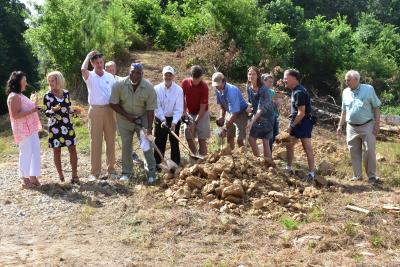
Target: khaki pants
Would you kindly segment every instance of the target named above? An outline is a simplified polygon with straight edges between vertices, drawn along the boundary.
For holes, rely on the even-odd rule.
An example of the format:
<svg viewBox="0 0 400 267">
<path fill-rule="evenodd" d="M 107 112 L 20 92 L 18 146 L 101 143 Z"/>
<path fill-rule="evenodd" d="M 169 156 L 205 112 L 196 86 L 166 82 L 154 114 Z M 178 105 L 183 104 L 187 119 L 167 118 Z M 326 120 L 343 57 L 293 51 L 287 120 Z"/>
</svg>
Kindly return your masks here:
<svg viewBox="0 0 400 267">
<path fill-rule="evenodd" d="M 132 150 L 133 136 L 136 135 L 140 141 L 140 133 L 141 127 L 133 123 L 128 122 L 123 119 L 118 119 L 117 121 L 122 143 L 122 175 L 132 176 L 133 172 Z M 156 178 L 156 162 L 152 145 L 149 150 L 143 152 L 145 159 L 145 167 L 147 178 L 151 177 Z M 143 125 L 147 125 L 147 120 L 144 115 L 142 120 Z"/>
<path fill-rule="evenodd" d="M 246 127 L 248 123 L 248 118 L 246 110 L 243 111 L 237 115 L 236 120 L 233 124 L 232 126 L 227 129 L 227 137 L 228 139 L 237 137 L 237 139 L 242 141 L 246 139 Z M 226 122 L 230 119 L 232 115 L 228 115 Z"/>
<path fill-rule="evenodd" d="M 373 134 L 374 122 L 373 121 L 361 126 L 352 126 L 347 124 L 346 136 L 348 148 L 350 152 L 353 174 L 354 177 L 362 177 L 362 161 L 363 161 L 366 173 L 369 179 L 371 177 L 376 177 L 376 155 L 375 151 L 376 143 L 376 139 Z"/>
<path fill-rule="evenodd" d="M 90 155 L 91 165 L 91 169 L 90 173 L 98 178 L 101 172 L 101 164 L 102 148 L 103 136 L 106 144 L 106 159 L 107 169 L 108 173 L 115 173 L 115 139 L 116 129 L 115 112 L 107 105 L 103 106 L 90 106 L 88 114 L 89 120 L 89 126 L 91 142 L 90 141 L 91 148 Z"/>
</svg>

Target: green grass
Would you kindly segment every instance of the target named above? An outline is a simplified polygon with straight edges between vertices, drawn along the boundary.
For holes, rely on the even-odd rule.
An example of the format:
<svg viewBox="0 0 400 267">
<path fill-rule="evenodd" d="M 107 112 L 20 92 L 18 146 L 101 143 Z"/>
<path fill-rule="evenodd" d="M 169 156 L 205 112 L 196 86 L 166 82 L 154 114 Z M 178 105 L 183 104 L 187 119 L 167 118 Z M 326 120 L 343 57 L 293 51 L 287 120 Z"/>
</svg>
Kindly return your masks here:
<svg viewBox="0 0 400 267">
<path fill-rule="evenodd" d="M 371 240 L 372 245 L 377 248 L 382 247 L 384 242 L 384 238 L 383 237 L 378 235 L 374 235 Z"/>
<path fill-rule="evenodd" d="M 323 209 L 319 206 L 314 206 L 311 211 L 307 214 L 307 222 L 319 222 L 323 221 L 323 220 L 325 216 L 325 210 Z"/>
<path fill-rule="evenodd" d="M 345 225 L 344 226 L 344 230 L 347 236 L 348 235 L 349 237 L 353 237 L 357 235 L 358 231 L 356 228 L 356 224 L 354 222 L 350 221 L 346 221 Z"/>
<path fill-rule="evenodd" d="M 87 154 L 90 152 L 90 143 L 89 132 L 88 123 L 84 121 L 82 117 L 76 117 L 78 118 L 73 118 L 73 126 L 76 134 L 77 142 L 77 147 L 78 153 L 82 153 Z"/>
<path fill-rule="evenodd" d="M 301 224 L 301 222 L 294 220 L 286 216 L 283 216 L 280 221 L 283 226 L 288 230 L 297 230 L 299 225 Z"/>
</svg>

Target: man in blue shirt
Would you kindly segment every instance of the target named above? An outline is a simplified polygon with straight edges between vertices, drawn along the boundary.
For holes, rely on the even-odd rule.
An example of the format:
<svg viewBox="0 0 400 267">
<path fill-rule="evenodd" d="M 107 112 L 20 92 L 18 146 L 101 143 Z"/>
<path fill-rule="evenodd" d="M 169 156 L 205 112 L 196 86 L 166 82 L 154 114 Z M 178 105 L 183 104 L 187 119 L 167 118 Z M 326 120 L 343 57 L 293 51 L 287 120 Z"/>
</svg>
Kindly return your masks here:
<svg viewBox="0 0 400 267">
<path fill-rule="evenodd" d="M 360 84 L 360 75 L 358 71 L 351 70 L 345 74 L 346 83 L 348 87 L 343 91 L 342 102 L 342 112 L 337 131 L 338 136 L 342 134 L 342 126 L 347 121 L 346 134 L 346 139 L 351 158 L 353 173 L 352 181 L 362 180 L 362 158 L 364 158 L 364 166 L 370 183 L 374 183 L 377 181 L 376 172 L 376 155 L 375 151 L 376 143 L 376 136 L 379 131 L 380 117 L 380 113 L 379 109 L 381 102 L 376 95 L 373 86 L 366 84 Z"/>
<path fill-rule="evenodd" d="M 246 128 L 248 121 L 247 113 L 246 110 L 248 106 L 247 102 L 244 99 L 239 89 L 235 86 L 231 84 L 226 82 L 224 75 L 220 72 L 215 72 L 212 77 L 212 85 L 216 90 L 217 105 L 218 103 L 221 108 L 221 115 L 217 122 L 219 125 L 223 125 L 223 131 L 222 135 L 227 137 L 227 140 L 231 148 L 234 149 L 235 145 L 234 139 L 237 134 L 237 143 L 239 147 L 244 146 L 244 141 L 246 137 Z M 225 120 L 226 112 L 230 113 L 226 121 Z"/>
</svg>

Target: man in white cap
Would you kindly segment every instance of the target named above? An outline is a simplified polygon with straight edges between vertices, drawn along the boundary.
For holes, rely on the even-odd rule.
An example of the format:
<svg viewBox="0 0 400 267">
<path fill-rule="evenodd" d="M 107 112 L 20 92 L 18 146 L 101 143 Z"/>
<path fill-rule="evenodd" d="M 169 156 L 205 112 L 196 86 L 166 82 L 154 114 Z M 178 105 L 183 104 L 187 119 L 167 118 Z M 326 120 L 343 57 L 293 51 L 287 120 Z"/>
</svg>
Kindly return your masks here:
<svg viewBox="0 0 400 267">
<path fill-rule="evenodd" d="M 183 91 L 181 87 L 174 82 L 175 76 L 175 71 L 173 67 L 169 66 L 165 66 L 162 71 L 163 77 L 163 82 L 155 86 L 157 97 L 157 107 L 155 111 L 155 143 L 164 156 L 167 139 L 169 138 L 171 149 L 171 158 L 178 166 L 180 163 L 180 157 L 179 144 L 178 140 L 170 134 L 168 128 L 179 136 L 179 132 L 183 110 Z M 156 164 L 160 164 L 162 160 L 159 155 L 155 153 Z"/>
<path fill-rule="evenodd" d="M 217 121 L 218 125 L 224 125 L 223 128 L 222 137 L 226 136 L 231 149 L 234 149 L 235 145 L 235 137 L 237 134 L 237 143 L 239 147 L 244 146 L 244 141 L 246 137 L 246 127 L 248 122 L 248 118 L 246 110 L 248 106 L 240 91 L 237 87 L 232 84 L 226 82 L 224 75 L 220 72 L 215 72 L 212 77 L 212 85 L 216 90 L 217 105 L 218 103 L 221 108 L 221 116 Z M 225 119 L 227 111 L 230 115 Z"/>
<path fill-rule="evenodd" d="M 138 63 L 132 63 L 129 76 L 115 83 L 112 89 L 110 100 L 110 105 L 117 113 L 117 123 L 122 142 L 122 175 L 120 180 L 127 181 L 133 175 L 132 148 L 132 141 L 134 133 L 140 138 L 141 146 L 146 162 L 147 175 L 149 184 L 156 183 L 156 164 L 153 149 L 149 144 L 149 140 L 153 137 L 151 136 L 154 117 L 154 111 L 157 105 L 156 94 L 153 85 L 147 80 L 143 78 L 143 66 Z"/>
</svg>

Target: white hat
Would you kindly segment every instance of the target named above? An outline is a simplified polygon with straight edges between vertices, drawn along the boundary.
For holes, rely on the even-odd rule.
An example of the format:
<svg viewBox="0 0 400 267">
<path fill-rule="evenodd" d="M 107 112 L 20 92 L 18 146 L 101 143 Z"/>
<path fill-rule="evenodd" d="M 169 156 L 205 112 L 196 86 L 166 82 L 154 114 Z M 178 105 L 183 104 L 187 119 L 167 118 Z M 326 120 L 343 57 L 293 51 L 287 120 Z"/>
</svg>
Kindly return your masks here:
<svg viewBox="0 0 400 267">
<path fill-rule="evenodd" d="M 213 87 L 218 86 L 222 84 L 224 79 L 224 75 L 220 72 L 217 72 L 212 75 L 212 85 Z"/>
<path fill-rule="evenodd" d="M 170 74 L 175 75 L 175 71 L 173 67 L 169 66 L 165 66 L 163 69 L 162 74 L 164 75 L 166 73 L 172 73 Z"/>
</svg>

